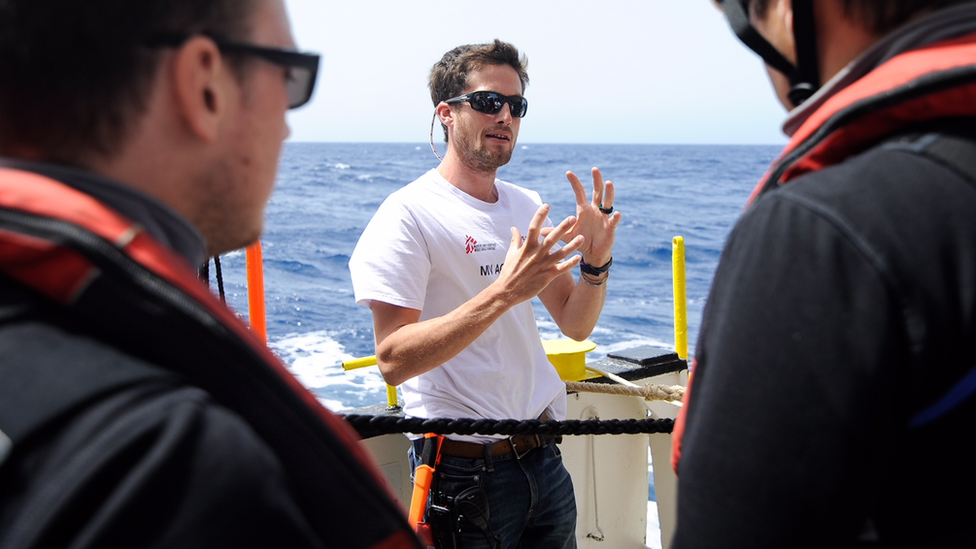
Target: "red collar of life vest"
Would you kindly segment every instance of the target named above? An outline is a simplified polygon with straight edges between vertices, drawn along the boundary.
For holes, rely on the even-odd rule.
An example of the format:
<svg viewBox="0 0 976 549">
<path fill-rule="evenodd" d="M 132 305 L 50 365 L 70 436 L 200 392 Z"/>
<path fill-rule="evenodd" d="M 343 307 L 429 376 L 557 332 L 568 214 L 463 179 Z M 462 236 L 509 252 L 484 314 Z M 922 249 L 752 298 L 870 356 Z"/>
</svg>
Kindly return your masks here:
<svg viewBox="0 0 976 549">
<path fill-rule="evenodd" d="M 976 32 L 965 36 L 933 44 L 897 55 L 831 97 L 802 124 L 769 170 L 752 192 L 749 203 L 764 191 L 786 183 L 803 174 L 841 163 L 846 159 L 870 148 L 886 138 L 921 124 L 941 119 L 976 117 Z"/>
</svg>

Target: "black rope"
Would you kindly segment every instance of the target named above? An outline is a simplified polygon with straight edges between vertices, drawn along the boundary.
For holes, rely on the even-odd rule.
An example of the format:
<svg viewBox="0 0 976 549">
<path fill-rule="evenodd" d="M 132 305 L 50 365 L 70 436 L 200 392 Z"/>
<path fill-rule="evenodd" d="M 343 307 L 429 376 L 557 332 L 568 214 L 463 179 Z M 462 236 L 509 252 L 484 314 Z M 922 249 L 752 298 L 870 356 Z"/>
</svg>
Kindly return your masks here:
<svg viewBox="0 0 976 549">
<path fill-rule="evenodd" d="M 221 267 L 219 256 L 215 256 L 212 258 L 214 262 L 219 296 L 222 303 L 226 303 Z M 209 272 L 210 258 L 198 269 L 198 277 L 209 285 L 210 283 L 210 270 Z"/>
<path fill-rule="evenodd" d="M 389 415 L 363 415 L 351 414 L 343 416 L 363 438 L 392 433 L 422 433 L 470 435 L 475 434 L 492 434 L 505 435 L 528 434 L 555 435 L 582 435 L 664 433 L 672 433 L 674 420 L 670 418 L 652 419 L 566 420 L 562 421 L 466 419 L 437 419 L 407 418 Z"/>
<path fill-rule="evenodd" d="M 221 302 L 226 303 L 224 287 L 222 275 L 220 259 L 219 256 L 214 256 L 213 258 L 215 266 L 216 279 L 218 287 L 218 291 L 220 298 Z"/>
</svg>

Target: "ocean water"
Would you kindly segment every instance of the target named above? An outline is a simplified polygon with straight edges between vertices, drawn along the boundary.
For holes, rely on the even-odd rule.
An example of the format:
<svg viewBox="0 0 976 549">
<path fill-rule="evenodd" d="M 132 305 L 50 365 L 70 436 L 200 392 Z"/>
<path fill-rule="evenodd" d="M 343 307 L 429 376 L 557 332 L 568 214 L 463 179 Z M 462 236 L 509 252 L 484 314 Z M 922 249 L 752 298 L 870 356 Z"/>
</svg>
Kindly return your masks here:
<svg viewBox="0 0 976 549">
<path fill-rule="evenodd" d="M 550 205 L 553 222 L 575 213 L 575 199 L 564 172 L 572 169 L 589 189 L 589 169 L 596 165 L 616 186 L 615 208 L 623 215 L 617 230 L 606 305 L 591 338 L 598 346 L 586 359 L 595 360 L 613 351 L 644 344 L 674 349 L 672 238 L 681 235 L 685 242 L 689 346 L 692 356 L 705 298 L 724 243 L 752 188 L 781 148 L 775 145 L 584 145 L 520 144 L 510 163 L 499 170 L 499 178 L 537 190 Z M 286 143 L 275 190 L 267 209 L 265 231 L 262 241 L 269 345 L 324 404 L 336 411 L 385 402 L 385 387 L 375 367 L 343 372 L 340 361 L 373 354 L 372 318 L 368 309 L 355 304 L 347 262 L 361 232 L 385 197 L 439 163 L 427 144 Z M 245 253 L 236 251 L 221 258 L 224 290 L 228 304 L 247 319 Z M 558 329 L 538 300 L 533 300 L 543 339 L 560 337 Z"/>
</svg>

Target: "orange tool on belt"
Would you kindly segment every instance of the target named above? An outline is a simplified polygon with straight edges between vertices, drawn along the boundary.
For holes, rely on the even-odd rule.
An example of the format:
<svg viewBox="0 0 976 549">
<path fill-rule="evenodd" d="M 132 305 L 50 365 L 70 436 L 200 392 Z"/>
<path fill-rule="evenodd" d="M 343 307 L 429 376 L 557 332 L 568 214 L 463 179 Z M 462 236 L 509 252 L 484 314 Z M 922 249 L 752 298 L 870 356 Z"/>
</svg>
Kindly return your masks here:
<svg viewBox="0 0 976 549">
<path fill-rule="evenodd" d="M 416 468 L 414 474 L 414 484 L 408 516 L 409 524 L 413 527 L 423 543 L 429 546 L 433 546 L 433 540 L 429 525 L 424 522 L 424 516 L 427 506 L 435 470 L 440 461 L 442 436 L 431 433 L 426 433 L 420 463 Z"/>
</svg>

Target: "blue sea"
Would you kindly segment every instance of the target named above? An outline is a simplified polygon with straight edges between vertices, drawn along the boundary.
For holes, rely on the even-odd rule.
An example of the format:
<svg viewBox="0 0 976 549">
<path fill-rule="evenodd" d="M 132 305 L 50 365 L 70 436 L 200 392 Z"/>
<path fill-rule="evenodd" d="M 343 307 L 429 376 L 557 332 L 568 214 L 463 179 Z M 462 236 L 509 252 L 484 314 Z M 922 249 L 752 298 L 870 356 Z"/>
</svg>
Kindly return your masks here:
<svg viewBox="0 0 976 549">
<path fill-rule="evenodd" d="M 589 189 L 589 170 L 596 165 L 616 186 L 615 208 L 623 215 L 617 231 L 606 305 L 590 340 L 598 345 L 586 360 L 597 360 L 612 351 L 645 344 L 674 349 L 674 305 L 672 275 L 672 238 L 681 235 L 685 243 L 689 347 L 692 356 L 705 300 L 725 240 L 754 185 L 780 150 L 778 145 L 611 145 L 519 144 L 511 162 L 499 170 L 500 178 L 538 191 L 551 206 L 551 217 L 556 223 L 575 212 L 574 194 L 564 172 L 574 171 Z M 266 213 L 265 233 L 262 240 L 269 345 L 324 404 L 336 411 L 385 402 L 385 385 L 374 367 L 344 373 L 340 361 L 373 354 L 373 331 L 370 310 L 355 304 L 347 263 L 360 234 L 384 198 L 439 163 L 427 143 L 285 143 L 276 187 Z M 236 251 L 220 258 L 224 289 L 228 304 L 247 319 L 245 253 Z M 556 326 L 536 298 L 536 317 L 544 339 L 561 337 Z"/>
</svg>

